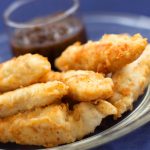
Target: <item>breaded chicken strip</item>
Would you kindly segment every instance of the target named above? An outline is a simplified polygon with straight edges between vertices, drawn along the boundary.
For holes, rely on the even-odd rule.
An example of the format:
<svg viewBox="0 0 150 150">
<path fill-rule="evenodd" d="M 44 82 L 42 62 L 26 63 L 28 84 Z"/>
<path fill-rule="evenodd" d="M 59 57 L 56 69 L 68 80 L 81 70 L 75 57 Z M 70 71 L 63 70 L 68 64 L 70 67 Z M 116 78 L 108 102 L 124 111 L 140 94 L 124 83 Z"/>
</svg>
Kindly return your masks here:
<svg viewBox="0 0 150 150">
<path fill-rule="evenodd" d="M 36 145 L 41 145 L 46 147 L 50 147 L 73 142 L 78 139 L 82 138 L 86 135 L 90 133 L 94 132 L 95 128 L 100 125 L 102 119 L 109 115 L 116 114 L 117 111 L 115 107 L 111 104 L 105 101 L 101 100 L 97 105 L 92 104 L 83 102 L 76 105 L 74 107 L 72 111 L 68 109 L 68 106 L 64 104 L 59 104 L 61 105 L 55 104 L 51 105 L 45 108 L 39 108 L 35 110 L 23 113 L 18 114 L 14 116 L 2 119 L 0 119 L 0 141 L 5 143 L 8 142 L 15 142 L 19 144 Z"/>
<path fill-rule="evenodd" d="M 4 92 L 13 90 L 19 88 L 23 86 L 27 86 L 31 84 L 39 82 L 39 79 L 43 76 L 48 72 L 49 72 L 51 68 L 50 64 L 46 58 L 40 55 L 36 54 L 32 55 L 33 54 L 28 54 L 21 56 L 10 60 L 1 64 L 0 65 L 0 92 Z"/>
<path fill-rule="evenodd" d="M 139 33 L 135 35 L 130 37 L 130 36 L 123 34 L 118 35 L 116 34 L 105 34 L 99 41 L 95 42 L 90 41 L 82 46 L 79 42 L 74 44 L 75 45 L 70 46 L 64 51 L 60 57 L 56 59 L 55 64 L 57 68 L 63 71 L 72 70 L 92 70 L 98 72 L 107 73 L 114 72 L 138 58 L 139 56 L 143 51 L 147 44 L 147 39 L 142 37 Z"/>
<path fill-rule="evenodd" d="M 71 70 L 73 71 L 62 72 L 64 73 L 54 72 L 50 72 L 44 77 L 43 81 L 49 81 L 58 80 L 63 82 L 70 87 L 69 88 L 68 96 L 73 99 L 79 101 L 91 101 L 99 99 L 106 99 L 110 98 L 113 94 L 113 82 L 111 78 L 105 78 L 103 74 L 92 72 L 94 71 L 89 71 L 81 70 L 75 71 Z"/>
<path fill-rule="evenodd" d="M 62 97 L 68 93 L 68 86 L 67 86 L 61 82 L 57 81 L 52 82 L 42 83 L 32 85 L 30 86 L 15 90 L 15 91 L 8 92 L 1 95 L 0 96 L 0 117 L 4 117 L 8 116 L 13 115 L 21 111 L 29 110 L 34 108 L 37 107 L 44 106 L 56 102 L 62 98 Z"/>
<path fill-rule="evenodd" d="M 132 105 L 135 100 L 143 93 L 145 88 L 147 87 L 150 82 L 150 45 L 148 45 L 141 56 L 135 61 L 132 63 L 126 66 L 119 71 L 115 73 L 112 77 L 115 86 L 114 90 L 114 94 L 112 98 L 111 97 L 110 102 L 118 108 L 118 112 L 117 116 L 119 117 L 126 111 L 130 109 L 132 109 Z"/>
</svg>

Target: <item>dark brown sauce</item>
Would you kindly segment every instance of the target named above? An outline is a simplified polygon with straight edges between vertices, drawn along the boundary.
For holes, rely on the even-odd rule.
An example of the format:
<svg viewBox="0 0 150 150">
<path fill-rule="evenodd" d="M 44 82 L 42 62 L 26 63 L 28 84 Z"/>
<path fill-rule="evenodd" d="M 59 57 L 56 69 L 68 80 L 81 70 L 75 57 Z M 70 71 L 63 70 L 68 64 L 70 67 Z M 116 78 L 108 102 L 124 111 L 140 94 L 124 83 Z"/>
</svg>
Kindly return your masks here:
<svg viewBox="0 0 150 150">
<path fill-rule="evenodd" d="M 70 16 L 56 23 L 55 21 L 55 23 L 37 27 L 25 29 L 17 29 L 14 34 L 11 41 L 11 45 L 13 52 L 15 56 L 21 55 L 27 53 L 38 53 L 44 56 L 48 57 L 52 65 L 53 68 L 54 64 L 54 59 L 59 56 L 66 47 L 72 44 L 77 41 L 81 41 L 79 42 L 84 43 L 87 41 L 86 34 L 84 26 L 80 20 L 73 16 Z M 38 18 L 32 21 L 33 24 L 33 22 L 35 23 L 40 21 L 46 21 L 52 17 L 53 16 L 49 16 L 49 17 Z"/>
</svg>

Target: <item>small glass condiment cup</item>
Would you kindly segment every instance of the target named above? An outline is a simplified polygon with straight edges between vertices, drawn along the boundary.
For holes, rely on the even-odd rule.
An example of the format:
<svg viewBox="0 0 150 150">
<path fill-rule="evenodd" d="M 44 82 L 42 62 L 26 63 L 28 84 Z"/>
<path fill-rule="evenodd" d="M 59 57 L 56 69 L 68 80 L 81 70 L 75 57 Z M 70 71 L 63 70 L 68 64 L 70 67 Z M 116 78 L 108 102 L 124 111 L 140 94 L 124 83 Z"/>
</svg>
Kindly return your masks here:
<svg viewBox="0 0 150 150">
<path fill-rule="evenodd" d="M 21 0 L 17 0 L 9 6 L 4 13 L 5 22 L 9 29 L 10 37 L 10 43 L 12 51 L 15 56 L 22 55 L 28 53 L 38 53 L 49 58 L 50 62 L 52 63 L 52 67 L 54 67 L 54 59 L 60 55 L 65 48 L 79 40 L 82 43 L 86 42 L 86 33 L 84 25 L 81 20 L 79 16 L 78 10 L 79 6 L 79 1 L 77 0 Z"/>
</svg>

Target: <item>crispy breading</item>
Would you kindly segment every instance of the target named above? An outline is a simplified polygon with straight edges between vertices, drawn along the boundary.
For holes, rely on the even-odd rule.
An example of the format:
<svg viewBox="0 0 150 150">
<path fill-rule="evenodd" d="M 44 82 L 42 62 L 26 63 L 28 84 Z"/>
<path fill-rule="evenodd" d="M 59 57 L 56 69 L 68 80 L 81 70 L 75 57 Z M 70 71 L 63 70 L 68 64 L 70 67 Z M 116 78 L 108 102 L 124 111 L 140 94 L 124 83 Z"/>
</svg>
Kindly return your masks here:
<svg viewBox="0 0 150 150">
<path fill-rule="evenodd" d="M 27 54 L 16 58 L 14 58 L 8 61 L 1 64 L 0 65 L 0 92 L 4 92 L 14 90 L 21 87 L 30 85 L 31 84 L 39 82 L 40 78 L 45 75 L 45 74 L 51 70 L 51 66 L 48 60 L 44 57 L 40 55 L 36 54 L 32 55 L 33 54 Z"/>
<path fill-rule="evenodd" d="M 45 76 L 42 77 L 40 81 L 41 82 L 55 81 L 62 81 L 62 76 L 63 72 L 50 71 L 50 73 L 49 71 L 46 75 L 45 73 Z"/>
<path fill-rule="evenodd" d="M 83 45 L 82 45 L 78 42 L 73 45 L 70 46 L 63 52 L 61 56 L 57 58 L 55 62 L 55 66 L 60 70 L 62 71 L 73 70 L 92 70 L 98 72 L 107 73 L 114 72 L 138 58 L 143 51 L 147 44 L 147 39 L 142 37 L 140 34 L 134 34 L 136 35 L 130 37 L 129 35 L 121 34 L 106 34 L 100 40 L 95 42 L 91 41 Z"/>
<path fill-rule="evenodd" d="M 1 119 L 0 120 L 0 141 L 5 143 L 8 142 L 15 142 L 19 144 L 36 145 L 41 145 L 46 147 L 50 147 L 73 142 L 78 139 L 82 138 L 86 135 L 93 132 L 98 125 L 100 125 L 102 119 L 109 115 L 116 114 L 117 111 L 115 107 L 106 101 L 100 100 L 98 104 L 96 105 L 84 102 L 75 105 L 72 111 L 67 108 L 69 107 L 65 104 L 59 104 L 61 105 L 55 104 L 51 105 L 45 108 L 41 108 L 23 113 L 18 114 L 7 118 Z M 103 109 L 104 106 L 107 109 Z"/>
<path fill-rule="evenodd" d="M 143 94 L 144 90 L 148 85 L 150 82 L 150 45 L 148 45 L 142 54 L 137 60 L 121 69 L 122 70 L 117 71 L 112 77 L 115 86 L 114 89 L 114 93 L 113 97 L 108 100 L 113 104 L 113 105 L 117 107 L 118 111 L 117 117 L 119 117 L 126 111 L 130 109 L 132 109 L 132 105 L 135 100 L 142 94 Z"/>
<path fill-rule="evenodd" d="M 77 71 L 70 71 L 63 73 L 62 77 L 65 84 L 69 86 L 69 93 L 68 93 L 71 98 L 78 101 L 91 101 L 99 99 L 107 99 L 113 95 L 113 87 L 114 85 L 111 78 L 105 78 L 103 75 L 103 74 L 92 72 L 94 71 L 85 71 L 79 70 Z"/>
<path fill-rule="evenodd" d="M 58 102 L 62 97 L 68 93 L 68 86 L 67 86 L 61 82 L 57 81 L 53 81 L 55 82 L 39 83 L 26 87 L 12 91 L 4 93 L 5 94 L 0 95 L 0 117 L 4 117 L 8 116 L 13 115 L 21 111 L 24 111 L 32 109 L 36 107 L 39 107 L 51 104 L 55 102 Z"/>
<path fill-rule="evenodd" d="M 71 99 L 73 99 L 77 101 L 91 101 L 99 99 L 106 99 L 110 98 L 113 94 L 113 86 L 114 86 L 111 78 L 105 78 L 103 74 L 92 72 L 94 71 L 78 70 L 77 71 L 71 70 L 73 71 L 61 72 L 63 73 L 57 72 L 49 72 L 43 79 L 43 81 L 49 81 L 58 80 L 63 82 L 67 85 L 69 86 L 69 90 L 68 95 Z"/>
</svg>

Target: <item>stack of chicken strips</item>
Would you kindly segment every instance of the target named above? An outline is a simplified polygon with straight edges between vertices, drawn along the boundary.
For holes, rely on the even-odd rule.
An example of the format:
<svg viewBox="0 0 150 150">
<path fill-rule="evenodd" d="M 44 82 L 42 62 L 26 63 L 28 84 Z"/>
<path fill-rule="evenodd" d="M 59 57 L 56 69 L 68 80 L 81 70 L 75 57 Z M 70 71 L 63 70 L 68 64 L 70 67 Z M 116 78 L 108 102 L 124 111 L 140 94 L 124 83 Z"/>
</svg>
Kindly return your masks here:
<svg viewBox="0 0 150 150">
<path fill-rule="evenodd" d="M 60 57 L 55 60 L 55 66 L 62 72 L 55 72 L 51 70 L 51 66 L 47 58 L 37 54 L 27 54 L 10 60 L 1 64 L 0 69 L 0 141 L 4 143 L 9 142 L 15 142 L 19 144 L 36 145 L 50 147 L 73 142 L 81 139 L 86 135 L 93 132 L 97 126 L 99 126 L 103 118 L 112 115 L 116 118 L 119 118 L 125 112 L 132 109 L 132 105 L 143 92 L 150 82 L 150 46 L 147 42 L 147 39 L 138 34 L 131 36 L 124 34 L 117 35 L 115 34 L 106 34 L 98 41 L 90 41 L 83 45 L 78 42 L 70 46 L 64 51 Z"/>
</svg>

